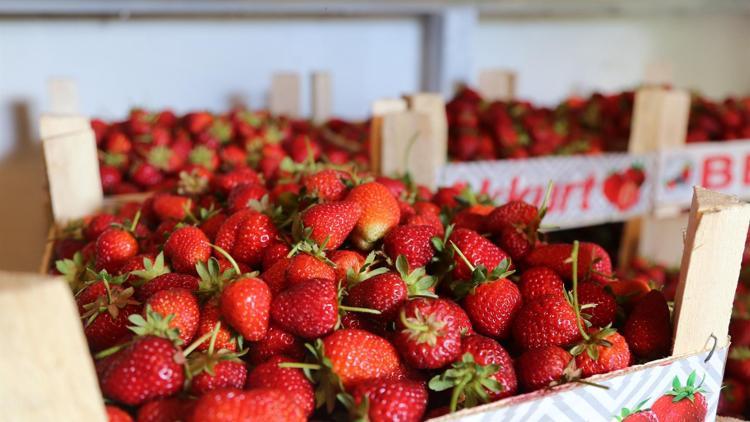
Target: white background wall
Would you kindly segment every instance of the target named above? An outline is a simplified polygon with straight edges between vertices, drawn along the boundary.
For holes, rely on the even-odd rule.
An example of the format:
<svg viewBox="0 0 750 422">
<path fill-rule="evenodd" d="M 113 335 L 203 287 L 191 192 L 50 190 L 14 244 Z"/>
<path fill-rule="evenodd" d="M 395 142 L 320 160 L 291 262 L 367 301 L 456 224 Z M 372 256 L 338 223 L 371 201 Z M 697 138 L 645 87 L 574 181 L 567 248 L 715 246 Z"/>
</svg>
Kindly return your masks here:
<svg viewBox="0 0 750 422">
<path fill-rule="evenodd" d="M 556 102 L 573 92 L 588 93 L 594 90 L 610 91 L 631 88 L 641 81 L 646 66 L 653 61 L 671 61 L 675 85 L 696 89 L 710 96 L 719 97 L 735 94 L 750 94 L 750 17 L 720 15 L 713 16 L 592 18 L 526 19 L 509 20 L 497 19 L 483 19 L 475 33 L 473 49 L 475 75 L 479 69 L 490 67 L 505 67 L 518 70 L 518 93 L 520 97 L 546 103 Z"/>
<path fill-rule="evenodd" d="M 35 126 L 38 115 L 46 106 L 46 80 L 53 76 L 67 76 L 77 79 L 84 114 L 121 118 L 131 106 L 172 107 L 179 111 L 202 108 L 224 110 L 233 95 L 243 95 L 252 106 L 263 106 L 273 70 L 295 70 L 305 74 L 321 68 L 332 72 L 334 79 L 334 112 L 349 118 L 365 117 L 371 100 L 415 90 L 420 86 L 422 30 L 417 19 L 404 19 L 186 20 L 0 20 L 0 199 L 0 268 L 34 270 L 38 264 L 47 225 L 42 190 L 44 179 Z M 641 78 L 645 65 L 654 59 L 672 61 L 676 85 L 696 88 L 712 96 L 750 93 L 750 18 L 725 16 L 667 18 L 481 19 L 468 50 L 469 68 L 508 67 L 519 71 L 519 96 L 550 104 L 575 91 L 583 94 L 595 89 L 615 90 L 633 87 Z M 308 112 L 308 97 L 303 97 L 304 112 Z"/>
</svg>

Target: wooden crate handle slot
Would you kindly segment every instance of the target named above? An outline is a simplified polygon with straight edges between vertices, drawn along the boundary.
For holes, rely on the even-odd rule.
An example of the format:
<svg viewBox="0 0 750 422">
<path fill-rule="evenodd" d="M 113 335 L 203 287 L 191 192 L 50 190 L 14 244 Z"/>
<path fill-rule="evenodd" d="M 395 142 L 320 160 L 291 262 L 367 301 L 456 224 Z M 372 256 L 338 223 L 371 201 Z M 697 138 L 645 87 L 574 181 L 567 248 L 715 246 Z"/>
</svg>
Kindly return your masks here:
<svg viewBox="0 0 750 422">
<path fill-rule="evenodd" d="M 516 86 L 517 76 L 515 72 L 507 69 L 485 69 L 480 71 L 478 81 L 478 90 L 483 99 L 487 101 L 510 101 L 516 98 Z"/>
<path fill-rule="evenodd" d="M 648 87 L 637 90 L 636 94 L 628 150 L 632 154 L 641 154 L 652 153 L 664 148 L 676 148 L 684 145 L 687 131 L 690 105 L 690 98 L 688 92 L 681 90 L 674 90 L 657 87 Z M 620 245 L 618 263 L 621 268 L 627 268 L 639 251 L 639 247 L 641 231 L 646 225 L 642 224 L 640 218 L 635 218 L 625 223 Z M 644 250 L 649 250 L 649 245 L 643 245 Z M 651 236 L 655 239 L 667 236 Z M 644 192 L 644 194 L 653 195 L 653 192 Z M 648 176 L 654 178 L 656 174 Z M 673 215 L 679 210 L 674 210 Z"/>
<path fill-rule="evenodd" d="M 48 138 L 42 140 L 48 178 L 50 197 L 54 220 L 58 224 L 64 224 L 72 220 L 84 217 L 98 210 L 103 205 L 103 195 L 100 178 L 95 138 L 92 129 Z"/>
<path fill-rule="evenodd" d="M 279 72 L 272 75 L 271 90 L 269 96 L 269 109 L 272 114 L 286 116 L 292 118 L 297 118 L 300 114 L 300 77 L 298 73 L 292 72 Z"/>
<path fill-rule="evenodd" d="M 323 124 L 331 118 L 333 105 L 332 88 L 332 82 L 330 72 L 313 72 L 311 79 L 311 101 L 312 119 L 315 124 Z"/>
<path fill-rule="evenodd" d="M 679 281 L 675 298 L 673 356 L 700 352 L 713 347 L 707 340 L 714 335 L 720 348 L 728 343 L 728 327 L 750 219 L 750 204 L 742 202 L 735 197 L 695 187 L 686 234 Z"/>
<path fill-rule="evenodd" d="M 47 86 L 49 102 L 49 112 L 55 114 L 63 115 L 72 114 L 77 114 L 79 111 L 79 103 L 78 88 L 75 80 L 68 78 L 52 78 L 48 80 Z"/>
<path fill-rule="evenodd" d="M 375 174 L 380 175 L 381 166 L 382 144 L 382 128 L 383 116 L 388 113 L 397 112 L 402 112 L 407 110 L 407 104 L 405 100 L 400 98 L 386 98 L 377 100 L 372 103 L 371 111 L 372 117 L 370 127 L 370 138 L 369 142 L 370 156 L 370 163 L 371 169 Z"/>
<path fill-rule="evenodd" d="M 430 133 L 429 143 L 419 150 L 417 156 L 420 161 L 425 160 L 430 160 L 430 165 L 424 164 L 430 173 L 421 175 L 418 183 L 423 184 L 432 189 L 437 187 L 438 172 L 446 163 L 447 159 L 448 137 L 448 127 L 445 102 L 440 94 L 430 93 L 418 93 L 406 96 L 410 110 L 427 115 L 429 119 Z M 416 182 L 415 168 L 412 172 Z"/>
<path fill-rule="evenodd" d="M 3 420 L 32 422 L 61 421 L 107 421 L 106 415 L 94 368 L 82 329 L 76 306 L 67 283 L 61 278 L 30 274 L 0 272 L 0 330 L 3 334 L 3 345 L 0 349 L 0 403 L 3 414 Z"/>
</svg>

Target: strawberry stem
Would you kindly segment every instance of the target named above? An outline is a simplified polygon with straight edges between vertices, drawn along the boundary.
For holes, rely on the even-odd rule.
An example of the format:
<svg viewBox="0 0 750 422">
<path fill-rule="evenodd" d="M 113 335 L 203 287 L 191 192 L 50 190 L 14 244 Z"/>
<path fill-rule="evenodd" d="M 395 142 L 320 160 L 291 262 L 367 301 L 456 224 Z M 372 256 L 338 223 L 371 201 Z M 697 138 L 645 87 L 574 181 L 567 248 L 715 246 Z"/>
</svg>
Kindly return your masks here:
<svg viewBox="0 0 750 422">
<path fill-rule="evenodd" d="M 132 233 L 134 233 L 141 216 L 141 210 L 139 209 L 136 213 L 132 222 L 129 228 L 127 229 Z"/>
<path fill-rule="evenodd" d="M 573 306 L 576 317 L 576 324 L 584 340 L 589 341 L 590 337 L 585 330 L 581 322 L 582 321 L 577 291 L 578 285 L 578 264 L 579 242 L 574 240 L 571 256 L 573 293 Z"/>
<path fill-rule="evenodd" d="M 238 264 L 228 252 L 222 248 L 216 245 L 211 244 L 210 246 L 216 250 L 218 252 L 225 258 L 228 260 L 236 272 L 237 277 L 238 276 L 242 274 L 242 272 Z"/>
<path fill-rule="evenodd" d="M 339 309 L 342 310 L 350 312 L 354 312 L 365 313 L 370 314 L 379 315 L 382 313 L 378 310 L 373 309 L 358 307 L 352 307 L 343 305 L 339 305 Z"/>
<path fill-rule="evenodd" d="M 214 335 L 214 331 L 218 332 L 218 329 L 221 323 L 217 323 L 216 327 L 212 331 L 205 334 L 192 343 L 189 347 L 183 350 L 183 355 L 186 356 L 188 355 L 203 343 Z"/>
<path fill-rule="evenodd" d="M 457 252 L 466 265 L 467 265 L 471 272 L 474 272 L 475 268 L 473 264 L 472 264 L 458 247 L 451 239 L 449 242 L 450 243 L 452 248 Z"/>
<path fill-rule="evenodd" d="M 458 384 L 453 390 L 451 395 L 450 406 L 450 411 L 453 412 L 457 411 L 458 400 L 463 392 L 469 380 L 467 379 Z"/>
<path fill-rule="evenodd" d="M 281 368 L 292 368 L 301 369 L 318 370 L 322 369 L 322 365 L 318 364 L 309 363 L 293 362 L 282 362 L 277 365 Z"/>
</svg>

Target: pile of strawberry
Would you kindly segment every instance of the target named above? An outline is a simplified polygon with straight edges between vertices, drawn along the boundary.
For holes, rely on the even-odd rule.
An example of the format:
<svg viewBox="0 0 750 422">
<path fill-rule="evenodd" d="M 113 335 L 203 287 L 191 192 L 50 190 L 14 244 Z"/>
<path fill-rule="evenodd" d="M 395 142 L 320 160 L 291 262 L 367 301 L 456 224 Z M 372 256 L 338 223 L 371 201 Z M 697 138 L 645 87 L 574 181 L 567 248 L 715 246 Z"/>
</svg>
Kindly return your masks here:
<svg viewBox="0 0 750 422">
<path fill-rule="evenodd" d="M 55 245 L 56 269 L 70 281 L 112 420 L 150 421 L 223 421 L 265 418 L 270 421 L 343 418 L 377 421 L 414 421 L 623 368 L 668 355 L 671 339 L 670 309 L 662 292 L 615 278 L 608 254 L 594 243 L 547 243 L 538 232 L 544 211 L 518 200 L 497 207 L 459 188 L 441 188 L 434 193 L 405 179 L 379 178 L 309 162 L 267 179 L 247 166 L 212 177 L 189 194 L 158 193 L 141 203 L 126 203 L 113 213 L 100 213 L 63 229 Z"/>
<path fill-rule="evenodd" d="M 216 173 L 224 173 L 236 168 L 251 165 L 257 168 L 268 178 L 272 177 L 285 161 L 301 163 L 311 155 L 316 159 L 336 164 L 355 162 L 367 167 L 368 124 L 334 119 L 319 127 L 308 121 L 272 116 L 266 112 L 236 109 L 224 114 L 213 114 L 205 111 L 191 112 L 179 117 L 169 110 L 151 113 L 135 108 L 124 121 L 109 123 L 97 118 L 91 121 L 99 151 L 101 180 L 105 194 L 124 194 L 145 191 L 169 190 L 175 188 L 180 182 L 190 184 L 194 178 Z"/>
<path fill-rule="evenodd" d="M 449 123 L 449 154 L 451 159 L 459 161 L 500 159 L 505 158 L 523 158 L 534 156 L 583 154 L 594 154 L 606 151 L 626 151 L 634 102 L 634 92 L 630 91 L 605 95 L 597 93 L 587 98 L 572 97 L 553 108 L 537 106 L 527 101 L 493 102 L 484 101 L 477 92 L 467 87 L 461 88 L 447 105 L 447 112 Z M 718 103 L 694 93 L 692 100 L 686 142 L 718 141 L 737 139 L 750 139 L 750 97 L 739 99 L 730 97 Z"/>
</svg>

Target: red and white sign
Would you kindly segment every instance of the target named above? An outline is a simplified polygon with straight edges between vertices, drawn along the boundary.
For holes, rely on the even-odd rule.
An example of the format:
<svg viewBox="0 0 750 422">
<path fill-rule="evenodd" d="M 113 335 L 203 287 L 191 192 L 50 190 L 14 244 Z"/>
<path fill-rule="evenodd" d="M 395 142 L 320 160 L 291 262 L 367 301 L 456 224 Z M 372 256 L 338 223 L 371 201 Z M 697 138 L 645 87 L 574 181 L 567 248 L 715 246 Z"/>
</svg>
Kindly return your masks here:
<svg viewBox="0 0 750 422">
<path fill-rule="evenodd" d="M 439 184 L 443 186 L 467 183 L 474 189 L 488 194 L 498 203 L 519 199 L 538 205 L 542 202 L 547 185 L 553 181 L 548 213 L 544 221 L 545 226 L 568 228 L 614 221 L 621 221 L 651 211 L 652 185 L 650 171 L 654 166 L 654 157 L 648 155 L 604 154 L 595 156 L 548 157 L 517 160 L 483 161 L 459 163 L 450 163 L 441 170 Z"/>
<path fill-rule="evenodd" d="M 688 207 L 691 203 L 692 193 L 692 187 L 696 185 L 723 193 L 732 194 L 744 199 L 750 199 L 750 141 L 746 140 L 735 141 L 713 142 L 688 145 L 682 149 L 663 151 L 659 154 L 655 190 L 655 202 L 657 207 L 670 206 Z"/>
</svg>

